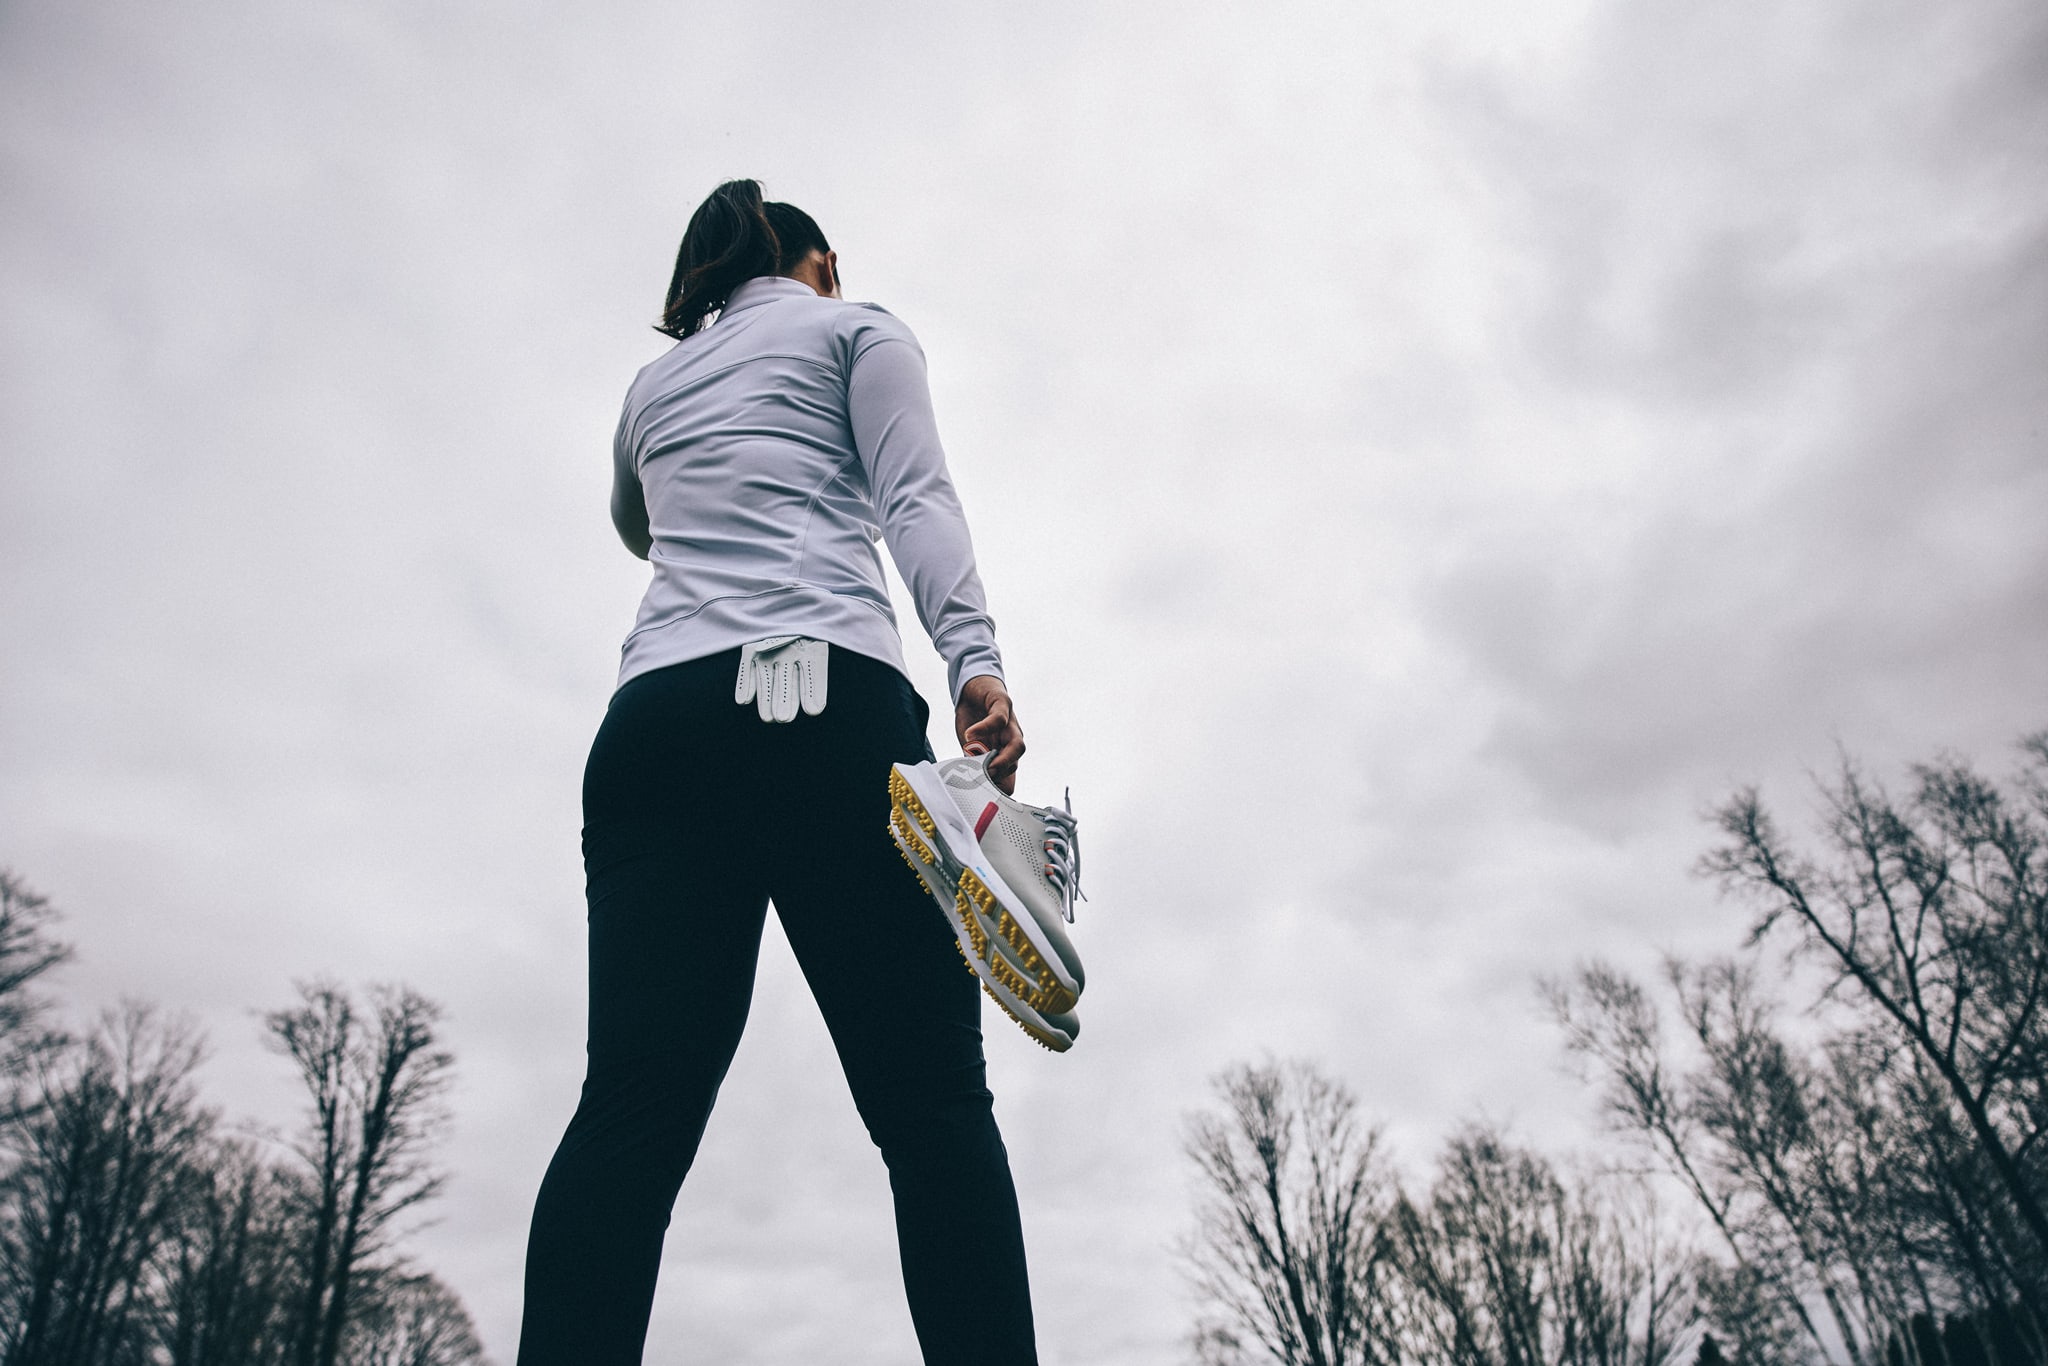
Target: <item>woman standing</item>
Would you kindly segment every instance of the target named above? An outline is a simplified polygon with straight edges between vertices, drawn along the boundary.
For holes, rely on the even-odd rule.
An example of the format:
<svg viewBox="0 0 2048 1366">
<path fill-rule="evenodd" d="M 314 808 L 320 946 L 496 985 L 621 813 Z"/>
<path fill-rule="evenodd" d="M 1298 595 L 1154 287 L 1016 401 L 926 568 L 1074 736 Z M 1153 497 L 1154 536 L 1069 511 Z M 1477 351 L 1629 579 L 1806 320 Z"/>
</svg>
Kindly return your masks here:
<svg viewBox="0 0 2048 1366">
<path fill-rule="evenodd" d="M 622 538 L 654 571 L 583 780 L 590 971 L 588 1069 L 580 1101 L 539 1191 L 529 1243 L 520 1366 L 602 1366 L 640 1361 L 668 1215 L 744 1026 L 767 905 L 771 899 L 832 1036 L 858 1109 L 890 1172 L 905 1290 L 926 1363 L 989 1366 L 1036 1361 L 1016 1195 L 984 1078 L 976 979 L 963 971 L 950 928 L 888 840 L 891 765 L 929 760 L 926 707 L 908 684 L 875 539 L 883 536 L 947 669 L 962 748 L 989 753 L 988 775 L 1008 791 L 1025 745 L 1007 693 L 967 529 L 936 435 L 921 352 L 909 329 L 878 306 L 841 302 L 835 256 L 812 218 L 742 179 L 719 186 L 689 221 L 660 328 L 678 343 L 637 375 L 617 431 L 612 516 Z"/>
</svg>

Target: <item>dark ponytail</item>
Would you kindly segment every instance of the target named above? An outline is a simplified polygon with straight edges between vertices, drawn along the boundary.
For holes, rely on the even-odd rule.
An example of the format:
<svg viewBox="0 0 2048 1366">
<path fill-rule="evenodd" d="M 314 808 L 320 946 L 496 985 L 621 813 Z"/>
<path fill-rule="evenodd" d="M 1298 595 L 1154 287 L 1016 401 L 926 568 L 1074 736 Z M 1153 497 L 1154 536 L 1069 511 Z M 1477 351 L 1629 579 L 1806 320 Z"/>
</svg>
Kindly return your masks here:
<svg viewBox="0 0 2048 1366">
<path fill-rule="evenodd" d="M 721 183 L 694 212 L 683 237 L 658 331 L 681 340 L 701 330 L 707 316 L 724 308 L 732 292 L 743 282 L 759 276 L 780 274 L 812 253 L 830 250 L 816 222 L 806 212 L 789 204 L 763 201 L 760 184 L 750 178 Z"/>
</svg>

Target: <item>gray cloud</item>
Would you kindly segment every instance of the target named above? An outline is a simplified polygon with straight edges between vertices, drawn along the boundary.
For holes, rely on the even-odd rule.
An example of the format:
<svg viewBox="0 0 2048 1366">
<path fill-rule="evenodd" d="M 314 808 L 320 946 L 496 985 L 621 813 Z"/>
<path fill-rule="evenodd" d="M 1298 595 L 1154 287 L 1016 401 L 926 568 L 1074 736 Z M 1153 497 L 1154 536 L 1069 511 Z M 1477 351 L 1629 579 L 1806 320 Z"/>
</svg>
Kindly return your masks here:
<svg viewBox="0 0 2048 1366">
<path fill-rule="evenodd" d="M 1622 448 L 1628 486 L 1579 489 L 1502 546 L 1452 565 L 1435 592 L 1443 618 L 1512 697 L 1493 744 L 1562 802 L 1631 803 L 1658 782 L 1735 769 L 1767 769 L 1830 729 L 1896 756 L 1935 741 L 1983 749 L 2029 725 L 2048 680 L 2044 550 L 2031 525 L 2048 499 L 2038 448 L 2048 397 L 2035 360 L 2048 342 L 2043 250 L 2048 201 L 2034 181 L 2010 176 L 2014 157 L 2039 148 L 2045 86 L 2026 83 L 2048 30 L 2024 10 L 1957 13 L 1791 22 L 1774 31 L 1762 12 L 1642 13 L 1617 25 L 1625 59 L 1537 111 L 1490 108 L 1484 127 L 1518 158 L 1500 171 L 1536 253 L 1523 337 L 1532 366 L 1553 381 L 1552 400 L 1601 417 L 1588 438 Z M 1522 154 L 1537 146 L 1575 149 L 1568 171 Z M 1672 127 L 1695 129 L 1684 157 L 1669 154 Z M 1746 55 L 1763 60 L 1749 80 L 1725 80 Z"/>
</svg>

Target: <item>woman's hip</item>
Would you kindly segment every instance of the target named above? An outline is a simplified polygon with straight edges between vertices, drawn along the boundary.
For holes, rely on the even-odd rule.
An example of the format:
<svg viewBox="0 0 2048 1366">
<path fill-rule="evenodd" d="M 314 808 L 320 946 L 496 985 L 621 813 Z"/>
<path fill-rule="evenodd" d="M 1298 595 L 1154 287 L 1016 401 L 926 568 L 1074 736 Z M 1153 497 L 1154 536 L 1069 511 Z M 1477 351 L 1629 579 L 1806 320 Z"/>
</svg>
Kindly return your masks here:
<svg viewBox="0 0 2048 1366">
<path fill-rule="evenodd" d="M 770 824 L 802 817 L 807 804 L 858 800 L 872 788 L 873 801 L 885 804 L 888 765 L 928 758 L 928 706 L 893 666 L 835 645 L 829 649 L 824 709 L 814 715 L 800 710 L 790 721 L 764 721 L 754 703 L 734 700 L 741 651 L 736 648 L 636 675 L 615 691 L 588 755 L 583 788 L 585 826 L 613 822 L 669 826 L 682 820 L 723 825 L 736 816 Z"/>
</svg>

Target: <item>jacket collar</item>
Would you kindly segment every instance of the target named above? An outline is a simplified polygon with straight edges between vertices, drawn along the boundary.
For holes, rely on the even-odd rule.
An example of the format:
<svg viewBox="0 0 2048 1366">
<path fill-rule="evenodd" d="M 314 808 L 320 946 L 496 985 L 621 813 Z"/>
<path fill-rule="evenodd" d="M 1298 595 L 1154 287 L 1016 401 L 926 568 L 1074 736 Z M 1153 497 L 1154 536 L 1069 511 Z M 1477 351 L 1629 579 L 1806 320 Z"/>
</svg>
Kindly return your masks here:
<svg viewBox="0 0 2048 1366">
<path fill-rule="evenodd" d="M 732 291 L 720 316 L 726 315 L 780 298 L 795 297 L 814 299 L 819 297 L 811 287 L 797 280 L 778 276 L 757 276 L 743 282 Z"/>
</svg>

